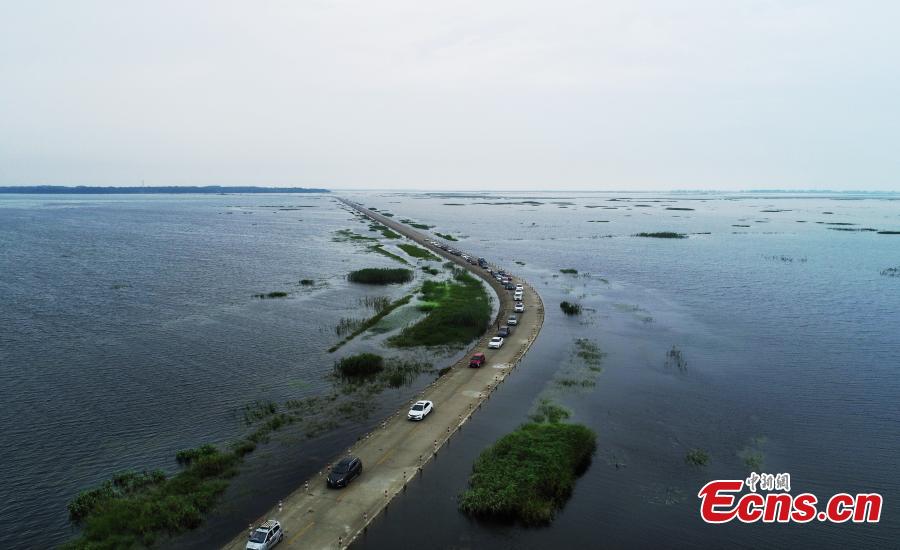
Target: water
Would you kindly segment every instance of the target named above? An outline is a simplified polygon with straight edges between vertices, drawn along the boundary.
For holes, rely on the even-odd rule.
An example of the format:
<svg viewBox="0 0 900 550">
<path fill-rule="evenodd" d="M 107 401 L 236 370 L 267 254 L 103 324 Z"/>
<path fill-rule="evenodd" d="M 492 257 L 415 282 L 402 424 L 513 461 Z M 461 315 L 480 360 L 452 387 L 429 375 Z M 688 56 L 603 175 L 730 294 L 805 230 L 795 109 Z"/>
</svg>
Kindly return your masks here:
<svg viewBox="0 0 900 550">
<path fill-rule="evenodd" d="M 358 301 L 366 295 L 400 298 L 416 284 L 373 289 L 347 283 L 343 276 L 353 268 L 397 265 L 391 259 L 367 252 L 364 245 L 333 242 L 334 231 L 346 228 L 369 234 L 349 213 L 326 195 L 172 196 L 0 196 L 0 384 L 7 389 L 0 398 L 0 431 L 7 446 L 0 467 L 0 545 L 16 547 L 24 537 L 41 547 L 60 544 L 76 533 L 67 520 L 66 503 L 81 490 L 93 487 L 122 469 L 175 469 L 174 452 L 204 443 L 227 444 L 247 432 L 241 408 L 257 400 L 285 401 L 330 392 L 327 376 L 335 357 L 324 350 L 339 340 L 333 329 L 341 317 L 369 317 Z M 186 545 L 212 545 L 228 539 L 386 414 L 412 395 L 414 387 L 388 391 L 374 405 L 373 418 L 356 422 L 311 441 L 289 430 L 253 455 L 205 530 L 192 534 Z M 380 340 L 372 337 L 348 344 L 341 353 L 378 347 Z M 273 291 L 289 291 L 289 298 L 260 300 L 251 295 Z M 298 284 L 303 277 L 317 281 L 311 289 Z"/>
<path fill-rule="evenodd" d="M 847 201 L 845 196 L 650 195 L 542 193 L 475 197 L 390 194 L 360 198 L 364 203 L 436 224 L 435 231 L 465 236 L 459 246 L 514 268 L 539 288 L 547 307 L 546 324 L 525 363 L 429 469 L 367 534 L 360 548 L 435 546 L 451 548 L 648 547 L 889 547 L 900 541 L 900 520 L 894 504 L 900 497 L 896 458 L 900 453 L 900 315 L 900 280 L 879 275 L 881 270 L 900 264 L 900 236 L 832 230 L 828 227 L 900 229 L 900 202 L 886 196 Z M 473 460 L 487 446 L 525 420 L 534 400 L 548 394 L 573 410 L 573 418 L 598 432 L 598 452 L 589 471 L 579 480 L 574 496 L 550 527 L 529 529 L 472 520 L 456 511 L 456 496 L 465 489 Z M 879 525 L 706 525 L 699 519 L 697 490 L 710 479 L 743 479 L 751 471 L 742 458 L 759 452 L 765 472 L 791 472 L 794 492 L 810 491 L 824 499 L 837 492 L 881 492 L 886 502 Z M 553 375 L 571 361 L 574 338 L 589 337 L 607 353 L 595 389 L 578 392 L 554 390 Z M 712 462 L 702 470 L 685 465 L 685 453 L 695 447 L 709 451 Z M 578 319 L 564 317 L 556 305 L 563 299 L 581 302 L 586 312 Z M 687 371 L 665 366 L 665 354 L 674 344 L 684 353 Z M 635 232 L 670 231 L 693 234 L 682 240 L 637 238 Z M 525 199 L 544 204 L 476 204 L 487 202 L 519 202 Z M 578 268 L 580 276 L 562 275 L 559 268 Z"/>
<path fill-rule="evenodd" d="M 879 275 L 882 269 L 900 265 L 900 236 L 829 230 L 833 227 L 900 229 L 900 202 L 885 197 L 805 196 L 568 194 L 487 194 L 482 197 L 396 193 L 347 193 L 348 197 L 461 237 L 460 247 L 513 268 L 539 288 L 548 310 L 543 331 L 523 364 L 421 478 L 372 527 L 360 547 L 461 547 L 534 548 L 586 546 L 758 546 L 885 547 L 898 541 L 896 458 L 900 449 L 900 315 L 900 280 Z M 358 299 L 367 294 L 401 297 L 415 284 L 372 291 L 344 283 L 347 270 L 397 264 L 356 244 L 332 242 L 336 229 L 366 230 L 328 196 L 231 196 L 53 197 L 0 196 L 0 382 L 10 390 L 0 397 L 0 428 L 8 447 L 0 468 L 0 543 L 15 547 L 24 535 L 46 547 L 73 536 L 64 505 L 76 493 L 125 468 L 175 468 L 173 452 L 205 442 L 228 443 L 247 431 L 237 410 L 256 399 L 284 400 L 328 392 L 334 327 L 341 317 L 361 316 Z M 456 511 L 456 495 L 465 488 L 472 462 L 481 450 L 525 420 L 535 398 L 550 394 L 598 433 L 598 454 L 554 524 L 534 530 L 472 521 Z M 762 453 L 765 472 L 791 472 L 795 493 L 882 492 L 886 504 L 880 525 L 707 526 L 699 520 L 696 490 L 711 478 L 744 478 L 749 471 L 742 458 L 749 452 Z M 382 394 L 370 420 L 350 423 L 310 442 L 289 430 L 253 454 L 206 526 L 174 542 L 180 547 L 210 547 L 227 540 L 414 392 L 415 385 Z M 553 377 L 569 363 L 576 337 L 589 337 L 607 353 L 595 388 L 579 392 L 554 391 Z M 702 471 L 684 465 L 685 452 L 696 447 L 707 449 L 713 461 Z M 665 353 L 675 344 L 689 363 L 685 372 L 665 366 Z M 632 238 L 639 231 L 691 232 L 688 240 Z M 565 318 L 556 305 L 565 298 L 586 307 L 580 318 Z M 383 336 L 356 340 L 341 353 L 378 347 Z M 291 292 L 286 300 L 256 300 L 251 294 L 276 290 Z M 318 281 L 312 290 L 296 284 L 303 277 Z M 526 200 L 543 204 L 478 204 Z M 558 273 L 572 266 L 579 276 Z"/>
</svg>

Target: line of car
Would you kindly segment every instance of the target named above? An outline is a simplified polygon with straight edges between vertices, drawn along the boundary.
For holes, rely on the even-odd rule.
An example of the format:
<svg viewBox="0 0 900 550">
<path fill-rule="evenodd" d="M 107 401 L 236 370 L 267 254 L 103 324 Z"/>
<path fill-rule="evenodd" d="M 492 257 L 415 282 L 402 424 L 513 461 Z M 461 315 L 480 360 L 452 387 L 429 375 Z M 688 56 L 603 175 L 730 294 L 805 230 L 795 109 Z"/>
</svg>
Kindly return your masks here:
<svg viewBox="0 0 900 550">
<path fill-rule="evenodd" d="M 428 239 L 426 242 L 449 253 L 460 257 L 472 265 L 477 265 L 486 270 L 506 289 L 514 291 L 514 313 L 507 318 L 507 324 L 499 327 L 498 334 L 489 340 L 488 349 L 499 349 L 503 346 L 504 338 L 510 335 L 513 327 L 518 325 L 519 318 L 517 313 L 524 313 L 524 286 L 513 284 L 511 277 L 502 270 L 495 271 L 489 268 L 485 258 L 474 258 L 442 243 Z M 279 521 L 270 519 L 256 528 L 251 530 L 245 550 L 269 550 L 284 540 L 284 531 Z M 360 458 L 349 454 L 334 465 L 326 478 L 326 483 L 329 488 L 344 488 L 362 474 L 363 466 Z M 406 417 L 412 421 L 422 421 L 435 410 L 434 402 L 427 400 L 420 400 L 413 404 Z M 469 367 L 480 368 L 487 362 L 484 352 L 476 352 L 470 358 Z"/>
</svg>

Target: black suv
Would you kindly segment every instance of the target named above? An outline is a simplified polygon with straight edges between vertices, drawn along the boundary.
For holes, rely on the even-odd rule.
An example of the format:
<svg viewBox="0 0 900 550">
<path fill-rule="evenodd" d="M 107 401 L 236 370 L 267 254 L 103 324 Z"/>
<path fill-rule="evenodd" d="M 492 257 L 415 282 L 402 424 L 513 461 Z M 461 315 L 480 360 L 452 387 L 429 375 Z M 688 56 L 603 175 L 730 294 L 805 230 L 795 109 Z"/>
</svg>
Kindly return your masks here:
<svg viewBox="0 0 900 550">
<path fill-rule="evenodd" d="M 349 456 L 340 460 L 332 469 L 327 478 L 328 487 L 339 488 L 347 486 L 352 480 L 361 475 L 363 467 L 361 461 L 358 457 Z"/>
</svg>

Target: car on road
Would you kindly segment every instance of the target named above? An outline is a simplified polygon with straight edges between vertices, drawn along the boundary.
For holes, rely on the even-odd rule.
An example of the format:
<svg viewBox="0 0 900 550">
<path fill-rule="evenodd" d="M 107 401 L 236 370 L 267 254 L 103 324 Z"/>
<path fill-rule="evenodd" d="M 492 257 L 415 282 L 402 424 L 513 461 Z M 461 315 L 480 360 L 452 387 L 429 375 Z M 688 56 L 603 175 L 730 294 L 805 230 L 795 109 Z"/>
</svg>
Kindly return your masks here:
<svg viewBox="0 0 900 550">
<path fill-rule="evenodd" d="M 513 290 L 515 289 L 515 285 L 512 284 L 514 283 L 508 282 L 504 285 L 506 290 Z"/>
<path fill-rule="evenodd" d="M 283 540 L 284 534 L 283 530 L 279 522 L 275 520 L 268 520 L 251 532 L 246 546 L 246 550 L 268 550 L 272 548 Z"/>
<path fill-rule="evenodd" d="M 422 420 L 434 409 L 433 402 L 425 400 L 419 400 L 411 408 L 408 414 L 408 419 L 417 421 Z"/>
<path fill-rule="evenodd" d="M 518 323 L 518 319 L 517 315 L 513 314 L 511 314 L 508 318 L 507 320 L 507 324 L 511 326 L 516 326 Z"/>
<path fill-rule="evenodd" d="M 484 365 L 486 359 L 484 353 L 479 352 L 474 354 L 470 357 L 469 367 L 474 368 L 479 368 Z"/>
<path fill-rule="evenodd" d="M 353 456 L 347 456 L 339 461 L 332 469 L 327 478 L 327 486 L 335 488 L 346 487 L 349 483 L 361 474 L 363 469 L 361 460 L 357 457 Z"/>
<path fill-rule="evenodd" d="M 515 286 L 515 290 L 518 291 L 524 291 L 524 286 L 521 284 L 516 284 Z"/>
<path fill-rule="evenodd" d="M 499 336 L 495 336 L 489 341 L 488 347 L 492 349 L 499 349 L 503 346 L 504 338 Z"/>
<path fill-rule="evenodd" d="M 523 302 L 521 301 L 517 301 L 514 307 L 514 311 L 518 313 L 522 313 L 525 311 L 525 307 Z"/>
<path fill-rule="evenodd" d="M 516 291 L 514 294 L 514 300 L 519 301 L 521 301 L 523 298 L 523 291 Z"/>
<path fill-rule="evenodd" d="M 503 338 L 507 337 L 511 334 L 511 330 L 509 326 L 507 325 L 503 325 L 499 327 L 497 335 Z"/>
</svg>

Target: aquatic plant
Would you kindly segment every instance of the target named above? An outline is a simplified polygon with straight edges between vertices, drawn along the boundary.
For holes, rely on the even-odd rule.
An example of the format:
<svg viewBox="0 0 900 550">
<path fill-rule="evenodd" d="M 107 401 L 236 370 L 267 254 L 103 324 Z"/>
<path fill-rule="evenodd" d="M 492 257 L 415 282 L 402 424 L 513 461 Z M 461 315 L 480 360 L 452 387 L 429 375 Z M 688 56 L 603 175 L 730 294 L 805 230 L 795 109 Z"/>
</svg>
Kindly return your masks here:
<svg viewBox="0 0 900 550">
<path fill-rule="evenodd" d="M 388 339 L 388 344 L 399 347 L 432 346 L 452 344 L 465 344 L 480 336 L 486 331 L 490 321 L 490 301 L 483 285 L 466 272 L 462 271 L 454 276 L 454 281 L 424 281 L 421 291 L 421 297 L 423 302 L 436 304 L 425 308 L 430 309 L 426 317 L 414 324 L 403 329 L 400 333 Z"/>
<path fill-rule="evenodd" d="M 666 358 L 665 365 L 667 368 L 672 366 L 676 367 L 683 372 L 687 370 L 687 363 L 683 356 L 682 351 L 673 345 L 671 349 L 666 352 Z"/>
<path fill-rule="evenodd" d="M 274 292 L 254 294 L 253 297 L 261 299 L 267 299 L 280 298 L 287 297 L 289 293 L 281 291 L 272 291 Z"/>
<path fill-rule="evenodd" d="M 431 275 L 438 275 L 441 271 L 437 269 L 429 266 L 422 266 L 422 270 L 427 273 Z"/>
<path fill-rule="evenodd" d="M 540 423 L 546 422 L 555 424 L 563 421 L 567 419 L 571 416 L 571 411 L 568 409 L 555 403 L 551 400 L 546 398 L 541 398 L 534 407 L 532 412 L 528 415 L 531 422 Z"/>
<path fill-rule="evenodd" d="M 378 239 L 374 237 L 360 235 L 349 229 L 344 229 L 335 231 L 332 241 L 336 242 L 357 241 L 377 241 Z"/>
<path fill-rule="evenodd" d="M 762 469 L 764 458 L 762 453 L 758 451 L 752 451 L 744 454 L 743 459 L 744 465 L 749 469 L 753 471 L 757 471 Z"/>
<path fill-rule="evenodd" d="M 571 303 L 567 301 L 560 302 L 560 307 L 564 314 L 571 316 L 580 314 L 582 309 L 580 305 L 576 303 Z"/>
<path fill-rule="evenodd" d="M 438 261 L 440 259 L 430 252 L 413 244 L 402 243 L 397 245 L 398 247 L 411 256 L 415 258 Z"/>
<path fill-rule="evenodd" d="M 315 281 L 311 279 L 301 279 L 299 282 L 300 285 L 305 286 L 311 286 L 315 284 Z"/>
<path fill-rule="evenodd" d="M 892 277 L 900 277 L 900 267 L 892 267 L 884 269 L 879 273 L 883 276 Z"/>
<path fill-rule="evenodd" d="M 878 234 L 891 235 L 900 235 L 900 231 L 886 230 L 882 230 L 877 232 Z"/>
<path fill-rule="evenodd" d="M 403 258 L 384 249 L 382 244 L 377 244 L 367 247 L 370 251 L 381 254 L 405 265 L 409 265 L 409 263 Z"/>
<path fill-rule="evenodd" d="M 694 208 L 682 207 L 666 207 L 666 210 L 683 211 L 692 211 L 696 210 Z"/>
<path fill-rule="evenodd" d="M 243 412 L 243 417 L 246 424 L 250 425 L 262 419 L 277 413 L 278 409 L 278 405 L 274 402 L 269 400 L 265 401 L 256 400 L 254 403 L 245 405 Z"/>
<path fill-rule="evenodd" d="M 376 222 L 369 225 L 369 230 L 379 232 L 386 238 L 393 239 L 397 239 L 401 238 L 401 235 L 393 231 L 387 227 L 381 224 Z"/>
<path fill-rule="evenodd" d="M 558 423 L 529 423 L 506 435 L 486 450 L 476 459 L 468 489 L 460 496 L 459 510 L 474 516 L 519 521 L 527 525 L 545 524 L 552 521 L 558 509 L 562 507 L 571 494 L 578 476 L 589 464 L 596 447 L 596 434 L 583 425 Z"/>
<path fill-rule="evenodd" d="M 215 454 L 219 450 L 213 445 L 207 443 L 196 448 L 178 451 L 176 454 L 176 461 L 180 464 L 186 465 L 204 456 Z"/>
<path fill-rule="evenodd" d="M 405 283 L 411 281 L 413 277 L 413 273 L 411 270 L 402 268 L 366 268 L 353 271 L 347 275 L 347 279 L 351 282 L 366 284 L 376 284 L 380 285 Z"/>
<path fill-rule="evenodd" d="M 445 240 L 450 241 L 458 241 L 458 239 L 449 234 L 444 234 L 436 232 L 435 231 L 435 235 Z"/>
<path fill-rule="evenodd" d="M 573 268 L 566 268 L 558 270 L 562 273 L 567 274 L 578 274 L 578 270 Z"/>
<path fill-rule="evenodd" d="M 384 369 L 384 360 L 382 356 L 371 353 L 362 353 L 342 358 L 335 362 L 334 369 L 340 376 L 347 377 L 370 376 L 376 374 Z"/>
<path fill-rule="evenodd" d="M 428 230 L 434 227 L 430 225 L 419 223 L 413 221 L 408 219 L 401 219 L 400 221 L 414 228 L 424 230 Z"/>
<path fill-rule="evenodd" d="M 390 298 L 386 296 L 366 296 L 359 299 L 357 303 L 367 308 L 371 308 L 378 312 L 389 306 L 391 302 Z"/>
<path fill-rule="evenodd" d="M 352 332 L 358 329 L 361 324 L 362 324 L 363 320 L 354 318 L 345 318 L 343 316 L 335 327 L 335 331 L 338 336 L 343 336 L 344 334 Z"/>
<path fill-rule="evenodd" d="M 700 467 L 705 466 L 709 463 L 710 457 L 708 453 L 704 450 L 699 448 L 689 450 L 685 457 L 685 461 L 688 465 Z"/>
<path fill-rule="evenodd" d="M 687 238 L 687 235 L 675 232 L 664 231 L 666 232 L 643 232 L 633 235 L 639 237 L 658 238 L 681 239 Z"/>
<path fill-rule="evenodd" d="M 235 474 L 240 457 L 232 452 L 223 452 L 217 449 L 200 455 L 173 477 L 168 478 L 160 471 L 137 474 L 130 472 L 118 474 L 97 488 L 79 494 L 69 505 L 70 518 L 82 526 L 80 537 L 67 544 L 66 548 L 127 548 L 151 546 L 163 535 L 173 535 L 200 525 L 204 513 L 211 508 L 228 485 L 227 479 Z"/>
<path fill-rule="evenodd" d="M 327 350 L 332 353 L 357 336 L 375 325 L 381 320 L 397 308 L 408 303 L 414 295 L 410 294 L 386 306 L 379 310 L 376 305 L 376 315 L 364 321 L 350 334 L 342 340 Z"/>
</svg>

